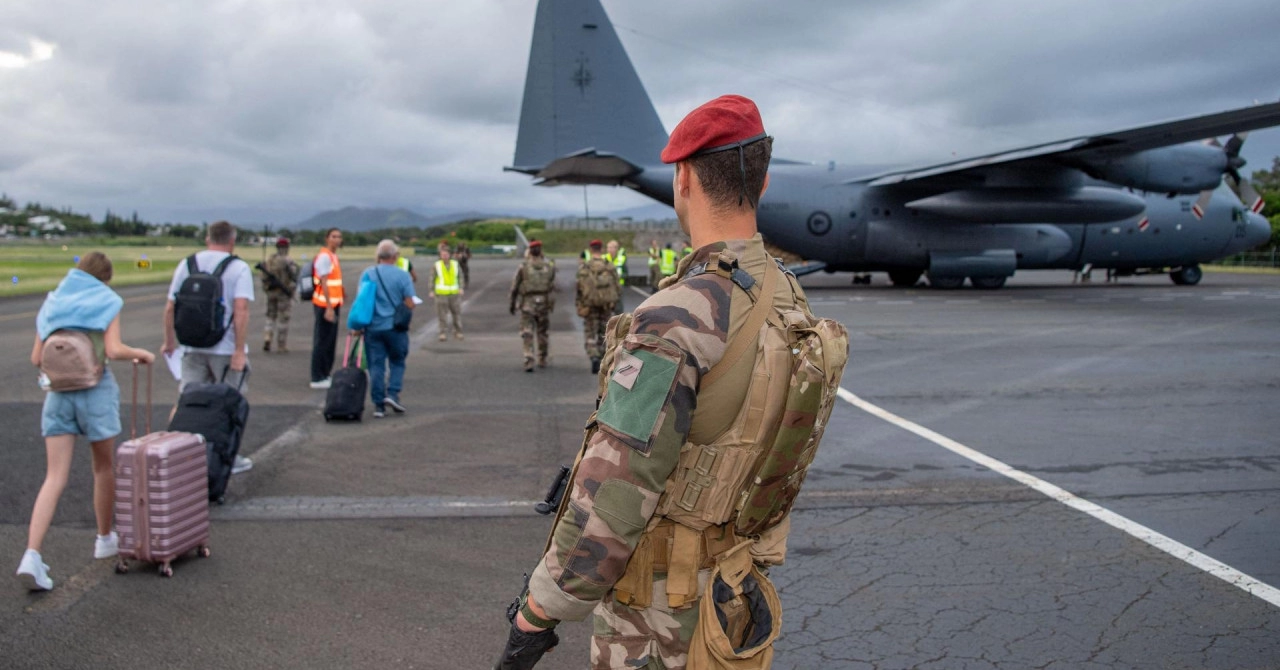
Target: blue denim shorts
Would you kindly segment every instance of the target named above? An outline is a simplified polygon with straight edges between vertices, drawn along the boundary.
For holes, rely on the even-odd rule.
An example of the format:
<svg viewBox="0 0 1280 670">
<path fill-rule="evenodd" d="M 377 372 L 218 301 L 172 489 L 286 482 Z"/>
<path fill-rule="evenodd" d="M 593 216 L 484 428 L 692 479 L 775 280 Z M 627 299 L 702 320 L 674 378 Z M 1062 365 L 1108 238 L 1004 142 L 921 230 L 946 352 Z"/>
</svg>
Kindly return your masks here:
<svg viewBox="0 0 1280 670">
<path fill-rule="evenodd" d="M 70 434 L 87 436 L 90 441 L 99 441 L 115 437 L 121 433 L 119 386 L 108 368 L 99 384 L 89 389 L 67 392 L 47 392 L 42 413 L 42 436 L 47 437 Z"/>
</svg>

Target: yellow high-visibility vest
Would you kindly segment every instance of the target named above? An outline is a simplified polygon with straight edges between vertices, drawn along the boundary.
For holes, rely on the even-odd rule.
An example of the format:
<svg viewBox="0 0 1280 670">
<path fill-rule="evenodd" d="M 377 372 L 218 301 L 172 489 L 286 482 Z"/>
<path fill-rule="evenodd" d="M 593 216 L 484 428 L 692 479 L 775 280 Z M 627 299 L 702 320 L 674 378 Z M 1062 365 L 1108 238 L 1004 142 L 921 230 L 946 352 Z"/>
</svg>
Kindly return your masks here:
<svg viewBox="0 0 1280 670">
<path fill-rule="evenodd" d="M 658 265 L 660 257 L 660 249 L 652 247 L 648 251 L 648 266 Z"/>
<path fill-rule="evenodd" d="M 459 274 L 459 267 L 458 262 L 454 260 L 450 260 L 447 267 L 443 260 L 435 262 L 435 270 L 436 278 L 434 288 L 434 292 L 438 295 L 455 295 L 459 293 L 460 288 L 458 280 Z"/>
<path fill-rule="evenodd" d="M 397 260 L 395 264 L 398 268 L 407 272 L 409 271 L 410 267 L 410 261 L 406 257 L 401 256 Z"/>
<path fill-rule="evenodd" d="M 620 285 L 625 285 L 626 270 L 625 266 L 626 260 L 625 250 L 620 248 L 616 258 L 607 254 L 604 256 L 605 260 L 611 263 L 615 266 L 615 271 L 618 273 Z"/>
<path fill-rule="evenodd" d="M 665 276 L 673 275 L 675 273 L 677 264 L 677 256 L 675 251 L 671 249 L 663 249 L 661 253 L 660 266 L 660 272 Z"/>
</svg>

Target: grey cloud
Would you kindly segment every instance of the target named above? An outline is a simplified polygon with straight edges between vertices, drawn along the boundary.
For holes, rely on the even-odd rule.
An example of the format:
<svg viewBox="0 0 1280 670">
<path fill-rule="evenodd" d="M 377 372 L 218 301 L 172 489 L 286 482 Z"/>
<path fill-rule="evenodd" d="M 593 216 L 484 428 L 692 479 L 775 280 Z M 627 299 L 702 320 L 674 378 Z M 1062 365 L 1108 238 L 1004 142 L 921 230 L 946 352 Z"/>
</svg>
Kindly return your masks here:
<svg viewBox="0 0 1280 670">
<path fill-rule="evenodd" d="M 16 1 L 0 5 L 0 49 L 22 48 L 32 36 L 59 44 L 55 59 L 26 70 L 0 70 L 0 128 L 19 128 L 0 154 L 0 186 L 18 199 L 54 202 L 99 214 L 108 207 L 160 218 L 202 220 L 228 215 L 273 222 L 347 204 L 407 206 L 426 210 L 581 211 L 581 188 L 532 188 L 527 178 L 499 171 L 511 160 L 534 13 L 534 0 L 400 0 L 194 5 L 140 0 L 134 3 Z M 1280 6 L 1268 0 L 1226 0 L 1207 9 L 1203 2 L 1119 3 L 1100 0 L 1026 2 L 771 0 L 605 0 L 605 4 L 668 130 L 694 105 L 725 92 L 742 92 L 759 101 L 780 156 L 817 161 L 900 163 L 990 151 L 1202 113 L 1280 97 L 1280 47 L 1271 33 L 1280 22 Z M 1280 150 L 1280 130 L 1254 133 L 1244 151 L 1254 167 L 1266 167 Z M 626 189 L 593 188 L 588 192 L 593 212 L 645 204 Z"/>
</svg>

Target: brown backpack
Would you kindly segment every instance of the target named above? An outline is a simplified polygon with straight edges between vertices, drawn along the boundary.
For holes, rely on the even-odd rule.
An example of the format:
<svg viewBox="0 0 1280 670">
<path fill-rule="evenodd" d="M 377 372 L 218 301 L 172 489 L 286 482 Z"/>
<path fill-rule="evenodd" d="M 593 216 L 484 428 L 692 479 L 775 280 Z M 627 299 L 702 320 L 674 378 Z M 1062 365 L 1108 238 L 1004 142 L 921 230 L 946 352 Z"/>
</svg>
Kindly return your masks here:
<svg viewBox="0 0 1280 670">
<path fill-rule="evenodd" d="M 64 329 L 53 332 L 42 344 L 40 370 L 49 379 L 49 390 L 59 392 L 77 391 L 92 388 L 101 381 L 105 368 L 103 360 L 89 335 L 82 331 Z"/>
<path fill-rule="evenodd" d="M 596 308 L 612 308 L 620 297 L 620 290 L 617 271 L 614 265 L 601 259 L 591 259 L 584 264 L 586 268 L 578 274 L 578 291 L 582 304 Z"/>
</svg>

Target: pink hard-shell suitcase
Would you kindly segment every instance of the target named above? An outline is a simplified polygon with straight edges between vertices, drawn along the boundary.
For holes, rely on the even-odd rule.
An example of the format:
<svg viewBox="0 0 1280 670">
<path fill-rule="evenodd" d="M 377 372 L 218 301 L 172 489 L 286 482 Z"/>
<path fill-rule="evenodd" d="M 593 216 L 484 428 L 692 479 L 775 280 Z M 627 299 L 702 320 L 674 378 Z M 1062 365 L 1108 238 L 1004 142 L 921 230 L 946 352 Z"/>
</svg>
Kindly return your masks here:
<svg viewBox="0 0 1280 670">
<path fill-rule="evenodd" d="M 118 447 L 115 460 L 116 490 L 114 509 L 116 527 L 119 537 L 119 559 L 115 570 L 120 573 L 128 572 L 130 559 L 159 564 L 159 573 L 169 578 L 173 573 L 170 561 L 194 549 L 202 558 L 210 555 L 209 538 L 208 469 L 205 441 L 201 435 L 181 432 L 151 432 L 151 369 L 148 365 L 147 384 L 147 435 L 137 438 L 137 407 L 138 371 L 135 363 L 134 372 L 131 439 Z"/>
</svg>

